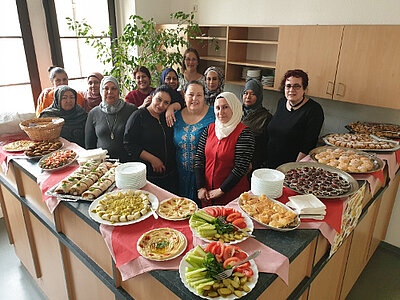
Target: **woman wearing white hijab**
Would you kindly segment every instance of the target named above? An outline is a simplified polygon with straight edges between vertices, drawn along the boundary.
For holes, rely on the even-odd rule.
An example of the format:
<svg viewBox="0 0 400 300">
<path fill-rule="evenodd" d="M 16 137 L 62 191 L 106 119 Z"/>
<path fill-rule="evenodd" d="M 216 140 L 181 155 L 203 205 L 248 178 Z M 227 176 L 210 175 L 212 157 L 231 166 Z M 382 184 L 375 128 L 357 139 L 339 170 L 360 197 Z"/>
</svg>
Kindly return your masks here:
<svg viewBox="0 0 400 300">
<path fill-rule="evenodd" d="M 249 190 L 250 186 L 246 174 L 250 167 L 255 145 L 255 140 L 253 134 L 249 128 L 244 125 L 241 121 L 243 113 L 241 101 L 232 93 L 228 92 L 223 92 L 217 96 L 214 105 L 214 109 L 216 117 L 215 123 L 210 124 L 208 128 L 204 130 L 198 145 L 195 163 L 196 182 L 198 190 L 198 196 L 201 201 L 203 206 L 214 205 L 224 205 L 238 197 L 241 193 Z"/>
<path fill-rule="evenodd" d="M 126 160 L 126 155 L 123 145 L 123 137 L 126 123 L 133 111 L 137 110 L 137 107 L 133 104 L 128 103 L 119 98 L 120 90 L 117 80 L 111 76 L 106 76 L 101 80 L 100 89 L 102 97 L 102 101 L 99 106 L 94 107 L 89 113 L 88 116 L 85 129 L 85 144 L 87 149 L 102 148 L 107 150 L 110 157 L 115 159 Z"/>
</svg>

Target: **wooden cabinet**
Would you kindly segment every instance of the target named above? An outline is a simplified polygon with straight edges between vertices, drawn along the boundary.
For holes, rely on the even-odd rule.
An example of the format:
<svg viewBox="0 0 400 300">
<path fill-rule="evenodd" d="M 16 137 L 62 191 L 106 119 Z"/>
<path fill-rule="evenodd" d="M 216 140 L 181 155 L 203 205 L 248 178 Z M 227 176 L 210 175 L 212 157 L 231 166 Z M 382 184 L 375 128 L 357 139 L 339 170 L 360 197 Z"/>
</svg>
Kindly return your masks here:
<svg viewBox="0 0 400 300">
<path fill-rule="evenodd" d="M 344 26 L 343 39 L 338 63 L 335 87 L 334 99 L 343 101 L 390 108 L 400 109 L 400 103 L 398 100 L 398 95 L 400 91 L 398 80 L 400 76 L 400 26 L 374 25 L 366 26 Z"/>
<path fill-rule="evenodd" d="M 201 33 L 194 39 L 190 39 L 190 46 L 198 51 L 201 59 L 200 66 L 200 73 L 204 73 L 205 70 L 210 66 L 217 66 L 226 72 L 226 54 L 227 46 L 226 48 L 227 36 L 227 26 L 215 25 L 208 25 L 206 26 L 200 26 Z"/>
<path fill-rule="evenodd" d="M 307 93 L 312 96 L 323 98 L 332 98 L 333 94 L 337 64 L 340 48 L 343 29 L 344 26 L 280 26 L 279 43 L 277 57 L 277 62 L 275 88 L 279 89 L 280 82 L 287 70 L 296 69 L 301 69 L 308 73 L 309 77 L 309 84 Z"/>
</svg>

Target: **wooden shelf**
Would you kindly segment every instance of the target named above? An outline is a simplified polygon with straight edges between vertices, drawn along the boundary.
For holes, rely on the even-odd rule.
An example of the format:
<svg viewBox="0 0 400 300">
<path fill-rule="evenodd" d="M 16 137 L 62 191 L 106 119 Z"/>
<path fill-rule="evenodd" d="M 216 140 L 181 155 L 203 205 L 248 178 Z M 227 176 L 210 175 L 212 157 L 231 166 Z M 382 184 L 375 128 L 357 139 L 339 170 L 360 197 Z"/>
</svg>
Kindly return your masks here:
<svg viewBox="0 0 400 300">
<path fill-rule="evenodd" d="M 225 57 L 219 56 L 201 56 L 200 59 L 203 60 L 214 61 L 221 62 L 225 63 Z"/>
<path fill-rule="evenodd" d="M 261 61 L 253 60 L 247 60 L 245 61 L 228 61 L 228 64 L 241 65 L 246 66 L 250 66 L 264 68 L 270 68 L 275 69 L 276 67 L 276 62 Z"/>
<path fill-rule="evenodd" d="M 228 80 L 230 81 L 225 81 L 225 83 L 231 84 L 244 86 L 246 82 L 245 80 Z M 272 85 L 272 87 L 267 86 L 263 86 L 263 89 L 266 90 L 271 90 L 278 91 L 278 89 L 275 89 Z"/>
<path fill-rule="evenodd" d="M 243 40 L 235 39 L 233 40 L 229 40 L 230 43 L 242 43 L 253 44 L 270 45 L 278 45 L 278 41 L 274 41 L 256 40 Z"/>
<path fill-rule="evenodd" d="M 212 37 L 204 36 L 200 36 L 198 37 L 193 37 L 190 39 L 195 40 L 214 40 L 221 41 L 225 41 L 228 39 L 225 37 Z"/>
</svg>

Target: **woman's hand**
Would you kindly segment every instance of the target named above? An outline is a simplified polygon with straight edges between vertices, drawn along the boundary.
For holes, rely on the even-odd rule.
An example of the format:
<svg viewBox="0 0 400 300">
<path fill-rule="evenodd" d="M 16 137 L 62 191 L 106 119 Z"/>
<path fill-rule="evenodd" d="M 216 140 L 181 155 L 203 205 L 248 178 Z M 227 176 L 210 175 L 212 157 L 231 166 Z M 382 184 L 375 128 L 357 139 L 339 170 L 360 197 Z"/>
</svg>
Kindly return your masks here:
<svg viewBox="0 0 400 300">
<path fill-rule="evenodd" d="M 202 188 L 198 190 L 198 197 L 201 201 L 203 205 L 201 206 L 207 206 L 211 205 L 211 201 L 209 195 L 209 193 L 206 188 Z"/>
<path fill-rule="evenodd" d="M 142 108 L 147 106 L 151 103 L 152 99 L 152 95 L 150 95 L 146 97 L 142 105 L 141 104 L 139 108 Z"/>
<path fill-rule="evenodd" d="M 166 168 L 163 163 L 159 158 L 155 157 L 153 158 L 152 158 L 150 162 L 152 166 L 154 172 L 158 173 L 162 173 L 166 171 Z"/>
<path fill-rule="evenodd" d="M 172 127 L 176 121 L 175 115 L 174 112 L 175 110 L 173 106 L 171 105 L 167 108 L 165 116 L 166 118 L 166 122 L 169 127 Z"/>
<path fill-rule="evenodd" d="M 209 191 L 209 196 L 210 200 L 213 199 L 215 199 L 220 197 L 225 193 L 219 188 L 217 189 L 216 189 Z"/>
</svg>

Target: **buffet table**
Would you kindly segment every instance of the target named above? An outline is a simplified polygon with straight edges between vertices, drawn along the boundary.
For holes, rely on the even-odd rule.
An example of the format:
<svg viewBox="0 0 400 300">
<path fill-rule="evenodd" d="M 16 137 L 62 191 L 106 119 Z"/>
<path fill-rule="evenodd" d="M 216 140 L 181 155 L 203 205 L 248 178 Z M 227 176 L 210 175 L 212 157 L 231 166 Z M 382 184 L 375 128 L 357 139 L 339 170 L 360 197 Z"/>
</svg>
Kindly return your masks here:
<svg viewBox="0 0 400 300">
<path fill-rule="evenodd" d="M 90 202 L 61 202 L 51 214 L 42 197 L 42 193 L 37 184 L 37 178 L 41 176 L 41 171 L 35 161 L 24 159 L 15 159 L 10 162 L 8 172 L 0 174 L 0 199 L 6 221 L 10 241 L 15 247 L 15 252 L 45 294 L 51 299 L 154 299 L 159 296 L 165 299 L 193 299 L 200 298 L 191 293 L 182 283 L 177 270 L 154 270 L 123 281 L 119 272 L 100 232 L 100 226 L 89 217 L 88 210 Z M 384 238 L 400 177 L 398 172 L 390 182 L 385 168 L 384 177 L 384 184 L 378 182 L 374 187 L 374 195 L 367 193 L 362 202 L 363 208 L 358 226 L 343 240 L 341 245 L 333 255 L 329 256 L 330 244 L 317 229 L 299 229 L 289 232 L 279 232 L 271 230 L 257 229 L 253 232 L 257 240 L 287 257 L 290 263 L 288 285 L 275 274 L 260 273 L 256 286 L 245 298 L 251 299 L 272 297 L 278 299 L 295 298 L 310 299 L 327 298 L 335 299 L 344 298 L 378 245 L 379 241 Z M 359 181 L 361 187 L 367 181 Z"/>
</svg>

